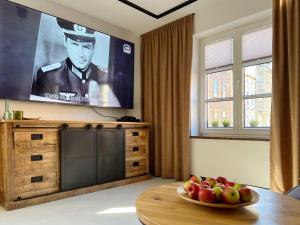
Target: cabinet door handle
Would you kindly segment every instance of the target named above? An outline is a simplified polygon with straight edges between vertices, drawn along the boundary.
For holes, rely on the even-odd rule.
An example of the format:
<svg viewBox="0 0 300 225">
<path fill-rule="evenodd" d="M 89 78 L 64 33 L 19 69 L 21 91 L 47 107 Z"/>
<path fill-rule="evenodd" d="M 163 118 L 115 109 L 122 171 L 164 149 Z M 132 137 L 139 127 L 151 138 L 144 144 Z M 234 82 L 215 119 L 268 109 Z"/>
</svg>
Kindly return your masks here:
<svg viewBox="0 0 300 225">
<path fill-rule="evenodd" d="M 132 165 L 134 167 L 138 167 L 139 166 L 139 162 L 133 162 Z"/>
<path fill-rule="evenodd" d="M 132 132 L 132 136 L 139 136 L 139 132 Z"/>
<path fill-rule="evenodd" d="M 31 183 L 33 183 L 42 182 L 43 180 L 43 176 L 34 176 L 36 177 L 31 177 Z"/>
<path fill-rule="evenodd" d="M 43 138 L 43 134 L 31 134 L 31 140 L 42 140 Z"/>
<path fill-rule="evenodd" d="M 139 151 L 139 147 L 134 147 L 133 146 L 132 151 L 135 152 Z"/>
<path fill-rule="evenodd" d="M 31 161 L 42 161 L 43 159 L 43 155 L 31 155 Z"/>
</svg>

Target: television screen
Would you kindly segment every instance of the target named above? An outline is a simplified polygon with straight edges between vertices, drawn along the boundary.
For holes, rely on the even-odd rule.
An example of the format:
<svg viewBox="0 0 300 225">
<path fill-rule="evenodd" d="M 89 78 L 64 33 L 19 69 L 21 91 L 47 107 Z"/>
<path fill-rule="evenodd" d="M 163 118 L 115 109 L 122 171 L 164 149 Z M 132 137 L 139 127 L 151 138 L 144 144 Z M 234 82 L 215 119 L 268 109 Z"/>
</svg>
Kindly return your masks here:
<svg viewBox="0 0 300 225">
<path fill-rule="evenodd" d="M 130 42 L 96 31 L 85 26 L 56 17 L 4 0 L 0 0 L 0 98 L 39 101 L 107 107 L 133 108 L 134 49 L 134 44 Z"/>
</svg>

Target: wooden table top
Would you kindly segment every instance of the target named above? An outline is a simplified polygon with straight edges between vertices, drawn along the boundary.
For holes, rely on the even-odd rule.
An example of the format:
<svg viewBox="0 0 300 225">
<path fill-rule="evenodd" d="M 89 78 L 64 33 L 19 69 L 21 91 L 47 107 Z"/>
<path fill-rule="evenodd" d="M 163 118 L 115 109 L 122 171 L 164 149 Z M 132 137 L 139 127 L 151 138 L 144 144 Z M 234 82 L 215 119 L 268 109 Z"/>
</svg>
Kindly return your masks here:
<svg viewBox="0 0 300 225">
<path fill-rule="evenodd" d="M 152 188 L 142 193 L 136 200 L 136 211 L 139 218 L 144 225 L 238 225 L 246 225 L 250 224 L 261 225 L 300 225 L 300 201 L 287 196 L 259 188 L 251 188 L 258 192 L 260 196 L 259 203 L 241 208 L 231 209 L 212 208 L 190 203 L 180 198 L 177 194 L 176 188 L 183 183 L 173 183 Z"/>
</svg>

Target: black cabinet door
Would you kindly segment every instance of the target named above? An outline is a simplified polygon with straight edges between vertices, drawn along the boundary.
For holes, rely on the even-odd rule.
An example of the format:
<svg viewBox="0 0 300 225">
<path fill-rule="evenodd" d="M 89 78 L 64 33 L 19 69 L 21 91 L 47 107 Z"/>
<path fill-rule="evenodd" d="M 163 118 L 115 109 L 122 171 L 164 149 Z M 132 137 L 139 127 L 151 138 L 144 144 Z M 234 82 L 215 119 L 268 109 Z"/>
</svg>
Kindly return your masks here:
<svg viewBox="0 0 300 225">
<path fill-rule="evenodd" d="M 97 184 L 119 180 L 125 178 L 125 145 L 124 130 L 120 129 L 99 129 L 97 132 Z"/>
<path fill-rule="evenodd" d="M 96 141 L 95 134 L 96 136 L 96 131 L 92 129 L 88 130 L 84 129 L 67 129 L 65 130 L 61 130 L 61 189 L 62 191 L 96 184 L 96 167 L 95 163 L 96 155 Z"/>
</svg>

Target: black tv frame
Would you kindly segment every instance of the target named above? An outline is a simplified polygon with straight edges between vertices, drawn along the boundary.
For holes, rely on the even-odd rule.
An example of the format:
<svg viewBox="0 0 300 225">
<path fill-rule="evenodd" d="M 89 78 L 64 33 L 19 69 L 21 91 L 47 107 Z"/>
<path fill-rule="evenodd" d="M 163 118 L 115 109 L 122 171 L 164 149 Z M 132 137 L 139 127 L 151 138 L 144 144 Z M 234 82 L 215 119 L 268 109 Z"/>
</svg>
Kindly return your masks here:
<svg viewBox="0 0 300 225">
<path fill-rule="evenodd" d="M 75 106 L 94 107 L 106 109 L 126 109 L 124 110 L 130 109 L 134 109 L 134 87 L 135 81 L 134 83 L 135 66 L 133 66 L 133 77 L 132 94 L 133 92 L 132 99 L 132 107 L 127 107 L 129 108 L 123 107 L 106 107 L 94 105 L 78 104 L 77 104 L 70 102 L 71 103 L 65 102 L 58 102 L 44 101 L 25 99 L 16 99 L 4 98 L 6 99 L 0 98 L 1 99 L 5 101 L 5 100 L 22 101 L 27 102 L 46 103 L 58 105 L 68 105 Z M 108 33 L 97 30 L 88 26 L 84 25 L 80 23 L 74 22 L 68 19 L 63 18 L 46 12 L 41 11 L 37 9 L 32 8 L 28 6 L 8 0 L 5 0 L 8 2 L 17 6 L 24 7 L 40 13 L 41 13 L 58 18 L 59 18 L 63 19 L 72 23 L 76 23 L 77 24 L 93 30 L 100 33 L 108 35 L 108 36 L 120 39 L 132 44 L 134 47 L 133 55 L 134 63 L 135 65 L 135 43 L 132 42 L 118 37 L 113 35 L 108 34 Z"/>
</svg>

